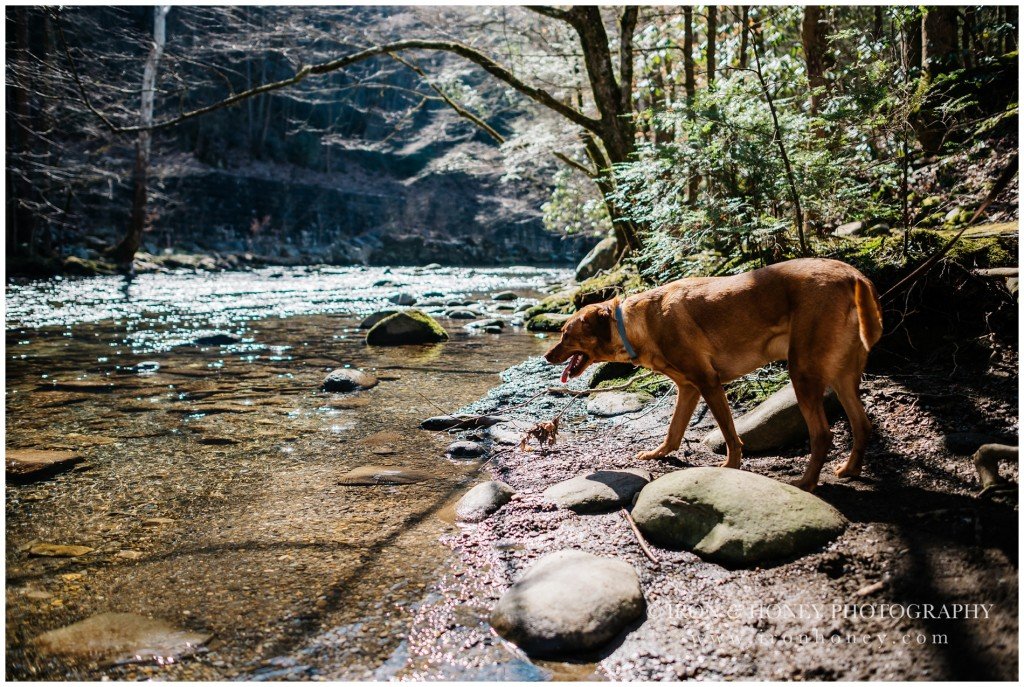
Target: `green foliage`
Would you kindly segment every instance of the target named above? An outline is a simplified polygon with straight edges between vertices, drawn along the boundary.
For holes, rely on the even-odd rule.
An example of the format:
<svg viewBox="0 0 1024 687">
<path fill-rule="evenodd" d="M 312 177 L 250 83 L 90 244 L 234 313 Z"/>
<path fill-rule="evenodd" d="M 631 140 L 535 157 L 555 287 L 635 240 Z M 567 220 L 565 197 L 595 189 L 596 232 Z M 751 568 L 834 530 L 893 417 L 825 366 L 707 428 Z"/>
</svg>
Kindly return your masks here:
<svg viewBox="0 0 1024 687">
<path fill-rule="evenodd" d="M 542 206 L 544 226 L 551 231 L 559 231 L 569 235 L 579 234 L 604 235 L 612 229 L 607 210 L 594 185 L 588 180 L 581 179 L 580 173 L 566 169 L 560 169 L 554 176 L 554 186 L 549 201 Z"/>
</svg>

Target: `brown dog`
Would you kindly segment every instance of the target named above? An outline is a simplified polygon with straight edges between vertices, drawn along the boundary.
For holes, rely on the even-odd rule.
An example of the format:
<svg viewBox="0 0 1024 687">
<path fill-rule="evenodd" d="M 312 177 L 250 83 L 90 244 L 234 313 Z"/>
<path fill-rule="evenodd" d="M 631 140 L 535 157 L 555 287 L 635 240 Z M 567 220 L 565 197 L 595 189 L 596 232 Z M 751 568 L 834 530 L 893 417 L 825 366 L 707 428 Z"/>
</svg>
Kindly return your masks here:
<svg viewBox="0 0 1024 687">
<path fill-rule="evenodd" d="M 725 438 L 728 453 L 723 467 L 740 467 L 743 445 L 737 434 L 722 385 L 774 360 L 788 360 L 789 373 L 811 437 L 811 460 L 797 486 L 812 491 L 833 442 L 823 402 L 826 386 L 834 388 L 852 426 L 853 444 L 849 459 L 835 471 L 841 478 L 858 476 L 871 426 L 858 395 L 868 352 L 882 334 L 881 308 L 873 284 L 856 269 L 844 263 L 826 259 L 796 259 L 735 276 L 682 279 L 636 295 L 587 306 L 565 322 L 560 341 L 544 355 L 547 361 L 556 365 L 568 361 L 561 380 L 580 375 L 590 363 L 602 361 L 632 362 L 670 377 L 677 386 L 677 401 L 666 439 L 656 450 L 638 453 L 637 459 L 661 458 L 678 448 L 700 396 L 705 400 Z"/>
</svg>

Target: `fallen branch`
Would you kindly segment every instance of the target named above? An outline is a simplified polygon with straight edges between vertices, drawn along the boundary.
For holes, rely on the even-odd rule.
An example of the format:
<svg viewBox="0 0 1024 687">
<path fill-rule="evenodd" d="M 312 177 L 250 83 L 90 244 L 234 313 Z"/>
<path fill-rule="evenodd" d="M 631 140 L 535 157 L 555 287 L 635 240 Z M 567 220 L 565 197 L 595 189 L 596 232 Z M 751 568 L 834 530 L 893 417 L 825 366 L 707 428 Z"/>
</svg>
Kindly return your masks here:
<svg viewBox="0 0 1024 687">
<path fill-rule="evenodd" d="M 642 551 L 645 555 L 653 564 L 656 569 L 660 567 L 660 562 L 650 550 L 630 514 L 623 506 L 621 513 L 629 525 L 633 532 Z"/>
</svg>

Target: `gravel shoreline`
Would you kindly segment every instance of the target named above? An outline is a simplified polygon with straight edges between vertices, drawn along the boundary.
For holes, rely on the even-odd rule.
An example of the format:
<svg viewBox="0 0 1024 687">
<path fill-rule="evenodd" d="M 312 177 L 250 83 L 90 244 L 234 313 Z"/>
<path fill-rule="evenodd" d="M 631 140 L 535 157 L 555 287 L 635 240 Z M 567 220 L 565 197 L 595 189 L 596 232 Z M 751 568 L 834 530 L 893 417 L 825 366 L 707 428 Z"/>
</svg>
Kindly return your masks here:
<svg viewBox="0 0 1024 687">
<path fill-rule="evenodd" d="M 454 552 L 452 568 L 414 612 L 408 638 L 397 655 L 376 674 L 382 679 L 612 679 L 617 680 L 748 679 L 1014 679 L 1018 673 L 1017 520 L 1015 506 L 976 500 L 977 480 L 968 457 L 951 455 L 941 441 L 945 433 L 964 429 L 973 418 L 959 404 L 979 402 L 992 423 L 1016 432 L 1016 378 L 994 368 L 983 374 L 961 372 L 954 379 L 931 370 L 912 375 L 914 388 L 891 377 L 870 375 L 865 382 L 865 401 L 877 431 L 868 450 L 864 479 L 843 483 L 826 470 L 816 493 L 852 520 L 847 531 L 824 549 L 773 567 L 731 570 L 686 552 L 654 548 L 660 567 L 645 558 L 620 512 L 581 516 L 546 502 L 540 494 L 551 484 L 599 469 L 642 467 L 657 476 L 686 467 L 719 464 L 722 459 L 697 442 L 715 423 L 699 406 L 682 449 L 669 459 L 640 463 L 632 455 L 661 441 L 671 413 L 674 393 L 656 400 L 639 413 L 603 419 L 587 416 L 583 398 L 562 415 L 558 444 L 547 450 L 520 451 L 518 446 L 493 443 L 492 458 L 480 474 L 509 483 L 517 492 L 515 499 L 486 520 L 442 539 Z M 495 636 L 487 621 L 490 610 L 506 588 L 542 555 L 569 547 L 629 562 L 639 574 L 648 605 L 647 616 L 596 654 L 559 662 L 530 661 L 514 646 Z M 556 415 L 571 398 L 546 394 L 515 408 L 557 381 L 560 370 L 535 357 L 502 373 L 503 384 L 461 411 L 511 416 L 518 431 Z M 743 468 L 787 482 L 801 474 L 807 460 L 805 447 L 775 456 L 746 456 Z M 849 432 L 844 418 L 835 424 L 836 445 L 830 465 L 849 448 Z M 571 386 L 583 388 L 591 371 Z M 462 435 L 481 438 L 481 430 Z"/>
</svg>

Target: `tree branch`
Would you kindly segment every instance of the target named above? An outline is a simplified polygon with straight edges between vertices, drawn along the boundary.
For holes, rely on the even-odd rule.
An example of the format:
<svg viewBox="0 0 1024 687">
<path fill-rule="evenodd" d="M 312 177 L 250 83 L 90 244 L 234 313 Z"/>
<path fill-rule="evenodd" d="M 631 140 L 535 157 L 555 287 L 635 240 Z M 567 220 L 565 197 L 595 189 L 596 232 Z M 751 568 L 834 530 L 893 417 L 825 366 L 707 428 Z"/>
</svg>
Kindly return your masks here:
<svg viewBox="0 0 1024 687">
<path fill-rule="evenodd" d="M 390 57 L 413 71 L 450 107 L 460 116 L 468 120 L 486 133 L 499 144 L 506 143 L 506 138 L 482 119 L 468 110 L 452 99 L 430 80 L 426 73 L 417 65 L 393 53 L 389 53 Z M 559 151 L 551 151 L 552 155 L 561 161 L 575 168 L 591 178 L 595 177 L 599 174 Z"/>
<path fill-rule="evenodd" d="M 150 126 L 119 126 L 93 105 L 81 80 L 58 21 L 58 27 L 66 56 L 71 64 L 73 77 L 83 103 L 114 134 L 135 134 L 145 130 L 150 131 L 172 127 L 205 114 L 234 105 L 247 99 L 298 84 L 311 76 L 318 76 L 330 73 L 378 56 L 410 50 L 430 50 L 446 52 L 458 55 L 477 65 L 499 80 L 584 129 L 598 133 L 603 131 L 603 123 L 562 102 L 546 91 L 523 82 L 509 70 L 481 52 L 465 44 L 449 41 L 412 39 L 375 46 L 328 62 L 303 66 L 290 78 L 264 84 L 228 97 L 215 103 L 189 111 L 173 118 L 154 123 Z"/>
</svg>

